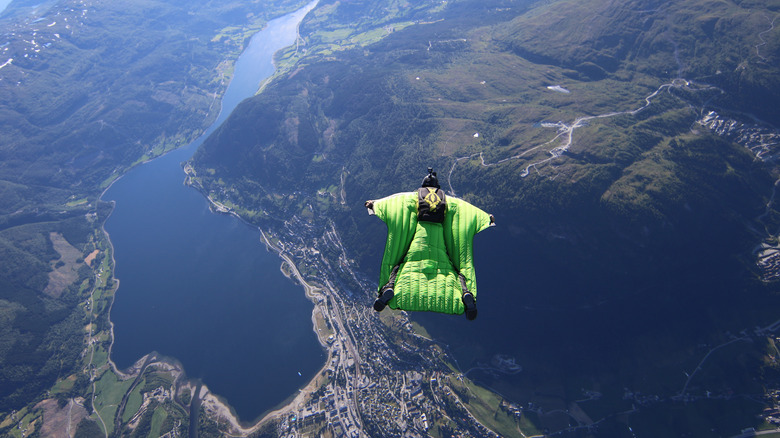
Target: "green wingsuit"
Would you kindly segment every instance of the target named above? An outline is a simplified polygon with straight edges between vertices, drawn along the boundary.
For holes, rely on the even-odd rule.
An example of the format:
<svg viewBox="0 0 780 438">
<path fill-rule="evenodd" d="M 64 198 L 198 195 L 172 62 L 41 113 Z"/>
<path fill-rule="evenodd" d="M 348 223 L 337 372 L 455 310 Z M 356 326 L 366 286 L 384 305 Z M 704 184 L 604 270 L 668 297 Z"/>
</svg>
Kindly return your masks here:
<svg viewBox="0 0 780 438">
<path fill-rule="evenodd" d="M 451 314 L 464 314 L 464 293 L 470 292 L 476 300 L 477 288 L 473 259 L 473 236 L 493 224 L 492 216 L 463 200 L 447 196 L 444 217 L 441 223 L 418 220 L 418 203 L 421 198 L 417 191 L 396 194 L 373 202 L 373 208 L 369 208 L 369 214 L 375 214 L 387 224 L 388 232 L 379 278 L 379 295 L 390 280 L 395 280 L 394 296 L 387 304 L 390 308 L 411 311 L 430 311 Z M 398 267 L 397 273 L 392 272 Z"/>
</svg>

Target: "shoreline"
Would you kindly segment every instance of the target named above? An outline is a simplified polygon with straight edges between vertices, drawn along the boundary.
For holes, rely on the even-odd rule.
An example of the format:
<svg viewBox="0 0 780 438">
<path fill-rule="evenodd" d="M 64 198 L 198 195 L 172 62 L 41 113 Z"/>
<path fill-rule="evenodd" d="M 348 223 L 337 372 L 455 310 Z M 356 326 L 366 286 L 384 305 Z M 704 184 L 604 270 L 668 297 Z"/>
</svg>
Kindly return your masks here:
<svg viewBox="0 0 780 438">
<path fill-rule="evenodd" d="M 213 120 L 207 115 L 207 125 L 186 144 L 164 151 L 158 155 L 136 162 L 108 177 L 112 178 L 96 198 L 95 203 L 102 202 L 110 203 L 113 207 L 99 228 L 107 242 L 107 248 L 111 253 L 111 272 L 113 283 L 110 288 L 105 288 L 104 293 L 112 293 L 107 311 L 108 333 L 109 339 L 106 362 L 110 370 L 122 381 L 138 378 L 145 368 L 152 366 L 166 368 L 175 375 L 174 389 L 175 393 L 174 402 L 179 399 L 184 390 L 194 391 L 199 389 L 197 396 L 201 405 L 209 415 L 227 421 L 237 434 L 247 435 L 259 430 L 267 421 L 285 414 L 304 402 L 320 386 L 319 379 L 333 357 L 333 353 L 320 331 L 317 315 L 323 313 L 320 306 L 325 298 L 317 292 L 321 287 L 312 286 L 305 281 L 290 257 L 284 254 L 281 249 L 272 245 L 265 232 L 255 225 L 251 224 L 234 212 L 214 202 L 208 195 L 191 183 L 186 161 L 184 161 L 184 183 L 197 190 L 207 199 L 214 212 L 230 214 L 245 223 L 259 230 L 261 234 L 261 241 L 282 259 L 280 270 L 289 279 L 298 281 L 303 286 L 306 298 L 313 303 L 311 316 L 312 328 L 321 346 L 327 353 L 325 360 L 313 378 L 277 406 L 282 406 L 260 414 L 256 419 L 246 422 L 241 422 L 234 410 L 226 400 L 210 391 L 205 382 L 187 377 L 183 365 L 176 358 L 162 357 L 155 352 L 147 353 L 130 366 L 122 371 L 112 359 L 112 353 L 115 340 L 115 327 L 111 314 L 120 285 L 120 280 L 114 276 L 116 266 L 115 249 L 110 233 L 106 229 L 106 223 L 114 212 L 116 204 L 116 200 L 103 200 L 113 185 L 138 166 L 192 147 L 191 157 L 219 121 L 224 109 L 221 101 L 230 85 L 222 90 L 219 110 Z M 316 6 L 319 1 L 315 0 L 306 4 L 304 15 Z M 300 37 L 299 33 L 300 21 L 296 25 L 296 44 Z M 261 92 L 262 88 L 274 75 L 264 81 L 255 93 Z M 258 32 L 268 27 L 266 23 Z M 239 57 L 232 60 L 234 66 Z"/>
<path fill-rule="evenodd" d="M 276 408 L 260 415 L 258 419 L 247 422 L 243 422 L 238 418 L 233 409 L 225 399 L 209 391 L 205 383 L 201 392 L 207 391 L 201 398 L 203 408 L 211 414 L 228 422 L 238 434 L 246 435 L 256 432 L 266 423 L 271 420 L 285 415 L 305 402 L 319 387 L 319 376 L 328 369 L 328 365 L 333 357 L 333 350 L 328 347 L 327 340 L 322 337 L 316 318 L 317 312 L 322 313 L 321 304 L 324 300 L 323 296 L 314 292 L 320 288 L 311 285 L 305 281 L 290 257 L 279 248 L 272 244 L 266 232 L 258 227 L 258 230 L 261 234 L 261 242 L 270 250 L 279 256 L 282 261 L 280 271 L 287 277 L 298 281 L 303 288 L 306 296 L 313 304 L 312 313 L 312 330 L 323 348 L 328 352 L 322 367 L 318 370 L 314 377 L 299 389 L 296 394 L 292 395 L 280 403 L 281 407 Z M 233 215 L 248 224 L 249 223 L 234 212 L 222 211 L 222 213 Z M 292 272 L 284 271 L 285 264 Z M 207 196 L 205 197 L 216 207 L 212 200 Z"/>
<path fill-rule="evenodd" d="M 305 297 L 313 304 L 311 314 L 312 330 L 321 346 L 327 353 L 322 365 L 311 379 L 294 393 L 279 403 L 277 407 L 260 414 L 255 420 L 241 421 L 233 408 L 226 399 L 212 392 L 205 382 L 187 377 L 183 365 L 176 358 L 162 357 L 155 352 L 147 353 L 129 367 L 123 370 L 118 367 L 111 356 L 115 339 L 114 332 L 114 324 L 110 316 L 119 288 L 120 280 L 113 276 L 114 284 L 111 289 L 113 294 L 108 311 L 109 333 L 110 339 L 107 357 L 107 363 L 114 374 L 123 381 L 137 378 L 144 368 L 141 364 L 146 363 L 146 367 L 160 365 L 174 373 L 176 398 L 180 398 L 182 390 L 194 391 L 195 386 L 200 388 L 198 396 L 201 406 L 209 416 L 226 421 L 237 434 L 244 436 L 256 432 L 270 420 L 283 416 L 303 404 L 320 386 L 319 378 L 327 369 L 333 357 L 333 350 L 329 347 L 326 334 L 321 330 L 328 330 L 327 326 L 321 327 L 318 318 L 318 313 L 325 320 L 321 306 L 325 301 L 324 295 L 318 292 L 323 286 L 313 285 L 306 282 L 290 256 L 283 249 L 271 243 L 270 232 L 250 223 L 235 212 L 217 203 L 191 183 L 190 174 L 185 170 L 185 184 L 200 192 L 209 203 L 215 213 L 227 214 L 256 229 L 260 234 L 260 242 L 279 257 L 281 262 L 279 268 L 283 275 L 292 281 L 297 281 L 303 289 Z M 104 221 L 101 228 L 111 252 L 112 276 L 116 265 L 114 245 L 110 238 L 110 233 L 106 230 Z M 102 200 L 104 193 L 125 174 L 117 178 L 106 188 L 98 199 Z"/>
</svg>

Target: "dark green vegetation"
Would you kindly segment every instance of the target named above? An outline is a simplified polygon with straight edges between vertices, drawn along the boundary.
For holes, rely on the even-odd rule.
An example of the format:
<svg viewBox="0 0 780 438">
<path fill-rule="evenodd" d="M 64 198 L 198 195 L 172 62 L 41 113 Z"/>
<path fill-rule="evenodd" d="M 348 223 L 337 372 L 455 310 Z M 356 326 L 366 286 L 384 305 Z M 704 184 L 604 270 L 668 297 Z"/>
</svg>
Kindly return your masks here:
<svg viewBox="0 0 780 438">
<path fill-rule="evenodd" d="M 113 292 L 111 253 L 101 227 L 112 207 L 97 200 L 104 189 L 133 165 L 187 143 L 215 119 L 219 111 L 218 100 L 230 79 L 233 61 L 243 49 L 244 42 L 269 19 L 302 5 L 301 1 L 254 2 L 232 1 L 209 2 L 144 0 L 127 3 L 61 1 L 39 2 L 14 1 L 0 18 L 0 200 L 0 417 L 4 418 L 0 435 L 18 426 L 15 420 L 25 416 L 8 415 L 40 401 L 59 378 L 56 393 L 62 400 L 84 396 L 89 407 L 93 392 L 83 368 L 106 365 L 109 336 L 108 312 Z M 164 427 L 166 419 L 141 418 L 143 427 Z M 85 344 L 90 333 L 95 343 L 91 349 Z M 95 424 L 88 422 L 83 430 L 95 429 Z"/>
<path fill-rule="evenodd" d="M 79 247 L 94 248 L 84 237 L 89 235 L 90 225 L 83 217 L 57 222 L 48 222 L 18 226 L 12 229 L 0 231 L 0 257 L 3 261 L 3 271 L 10 274 L 0 280 L 0 288 L 3 292 L 0 341 L 3 358 L 0 370 L 0 392 L 4 395 L 0 408 L 4 411 L 12 407 L 20 407 L 25 405 L 30 394 L 39 394 L 50 386 L 61 371 L 71 371 L 80 362 L 79 357 L 83 348 L 83 336 L 73 336 L 82 332 L 84 324 L 84 311 L 79 306 L 83 290 L 92 287 L 88 268 L 84 263 L 70 262 L 82 282 L 73 282 L 57 288 L 46 288 L 51 283 L 49 274 L 55 261 L 62 259 L 53 247 L 49 233 L 66 239 Z"/>
<path fill-rule="evenodd" d="M 306 56 L 283 54 L 287 69 L 258 96 L 243 103 L 193 158 L 197 181 L 210 196 L 267 228 L 295 216 L 325 228 L 332 220 L 359 268 L 373 276 L 381 256 L 384 227 L 365 215 L 362 201 L 417 187 L 428 164 L 437 168 L 446 188 L 496 215 L 499 227 L 476 241 L 481 296 L 479 321 L 469 327 L 419 314 L 429 331 L 449 343 L 464 369 L 500 353 L 514 355 L 525 370 L 516 376 L 480 375 L 483 381 L 523 407 L 532 402 L 542 410 L 523 417 L 541 430 L 558 431 L 599 422 L 593 430 L 606 436 L 630 436 L 628 425 L 648 436 L 701 436 L 737 434 L 742 427 L 762 426 L 761 409 L 774 403 L 764 396 L 780 385 L 775 352 L 765 346 L 769 331 L 753 331 L 776 321 L 777 284 L 760 282 L 752 249 L 777 231 L 779 216 L 768 204 L 777 174 L 775 163 L 758 160 L 745 147 L 716 136 L 698 122 L 710 109 L 748 121 L 780 125 L 780 48 L 779 3 L 693 0 L 677 2 L 521 1 L 451 1 L 446 3 L 418 3 L 404 15 L 370 2 L 322 1 L 301 28 L 308 45 Z M 584 415 L 554 414 L 579 405 Z"/>
</svg>

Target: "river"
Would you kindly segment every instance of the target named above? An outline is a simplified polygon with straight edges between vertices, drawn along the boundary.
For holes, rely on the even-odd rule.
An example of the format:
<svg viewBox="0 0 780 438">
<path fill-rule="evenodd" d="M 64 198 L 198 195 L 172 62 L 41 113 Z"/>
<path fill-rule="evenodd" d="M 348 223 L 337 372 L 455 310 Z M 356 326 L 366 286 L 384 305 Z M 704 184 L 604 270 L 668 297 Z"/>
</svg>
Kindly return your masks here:
<svg viewBox="0 0 780 438">
<path fill-rule="evenodd" d="M 315 6 L 316 0 L 300 10 L 269 22 L 266 28 L 253 37 L 248 47 L 237 61 L 234 76 L 223 98 L 221 116 L 200 138 L 189 145 L 135 168 L 112 185 L 103 196 L 103 200 L 117 202 L 105 226 L 115 250 L 115 276 L 121 281 L 111 313 L 116 328 L 112 357 L 119 368 L 126 368 L 152 350 L 180 361 L 189 377 L 201 379 L 212 392 L 225 398 L 243 421 L 249 421 L 282 402 L 310 380 L 324 363 L 325 354 L 313 331 L 311 319 L 312 305 L 304 296 L 303 290 L 280 273 L 281 258 L 264 247 L 258 230 L 231 216 L 215 214 L 209 210 L 207 200 L 196 190 L 183 185 L 184 173 L 180 163 L 190 158 L 202 141 L 217 128 L 239 102 L 255 93 L 261 81 L 273 73 L 272 57 L 276 51 L 293 43 L 297 34 L 297 26 L 305 14 Z"/>
</svg>

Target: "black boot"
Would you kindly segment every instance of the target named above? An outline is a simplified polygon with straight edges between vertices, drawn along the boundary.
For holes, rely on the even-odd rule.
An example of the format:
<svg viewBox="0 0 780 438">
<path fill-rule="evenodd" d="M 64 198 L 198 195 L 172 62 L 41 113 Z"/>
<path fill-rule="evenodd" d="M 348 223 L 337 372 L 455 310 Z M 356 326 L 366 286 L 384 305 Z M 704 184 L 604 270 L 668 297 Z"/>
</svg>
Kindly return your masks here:
<svg viewBox="0 0 780 438">
<path fill-rule="evenodd" d="M 383 310 L 394 296 L 394 291 L 392 286 L 386 286 L 380 293 L 379 297 L 375 302 L 373 306 L 376 311 L 379 312 Z"/>
<path fill-rule="evenodd" d="M 463 294 L 462 299 L 465 309 L 465 315 L 468 320 L 474 320 L 477 316 L 477 310 L 475 301 L 473 296 L 470 292 L 466 292 L 468 293 Z"/>
</svg>

